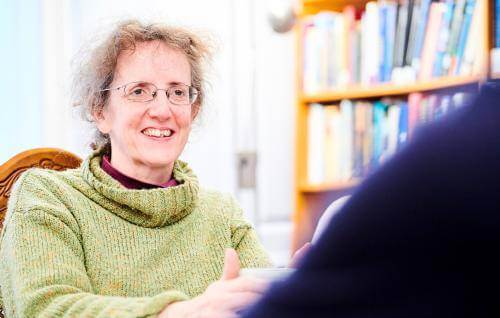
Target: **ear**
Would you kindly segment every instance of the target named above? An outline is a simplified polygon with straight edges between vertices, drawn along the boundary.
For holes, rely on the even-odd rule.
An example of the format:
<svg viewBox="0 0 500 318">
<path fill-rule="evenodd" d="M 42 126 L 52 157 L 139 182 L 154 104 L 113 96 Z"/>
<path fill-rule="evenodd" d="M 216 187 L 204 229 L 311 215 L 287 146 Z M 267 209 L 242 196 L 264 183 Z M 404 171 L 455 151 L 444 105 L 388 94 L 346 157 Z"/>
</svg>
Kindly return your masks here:
<svg viewBox="0 0 500 318">
<path fill-rule="evenodd" d="M 200 109 L 200 105 L 197 103 L 196 103 L 192 105 L 191 114 L 191 119 L 194 120 L 196 118 L 198 114 Z"/>
<path fill-rule="evenodd" d="M 95 123 L 100 132 L 104 134 L 109 134 L 111 127 L 107 112 L 106 113 L 105 107 L 98 107 L 92 114 L 92 116 Z"/>
</svg>

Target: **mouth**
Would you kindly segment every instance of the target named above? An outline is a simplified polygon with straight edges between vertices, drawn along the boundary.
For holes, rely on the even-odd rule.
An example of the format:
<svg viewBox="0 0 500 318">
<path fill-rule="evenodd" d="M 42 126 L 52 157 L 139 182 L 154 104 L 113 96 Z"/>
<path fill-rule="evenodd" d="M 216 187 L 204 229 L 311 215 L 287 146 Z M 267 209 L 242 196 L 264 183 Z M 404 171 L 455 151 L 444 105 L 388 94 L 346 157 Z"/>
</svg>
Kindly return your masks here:
<svg viewBox="0 0 500 318">
<path fill-rule="evenodd" d="M 147 128 L 141 131 L 141 132 L 143 135 L 157 139 L 161 139 L 170 138 L 175 133 L 173 130 L 169 129 L 161 129 L 151 128 Z"/>
</svg>

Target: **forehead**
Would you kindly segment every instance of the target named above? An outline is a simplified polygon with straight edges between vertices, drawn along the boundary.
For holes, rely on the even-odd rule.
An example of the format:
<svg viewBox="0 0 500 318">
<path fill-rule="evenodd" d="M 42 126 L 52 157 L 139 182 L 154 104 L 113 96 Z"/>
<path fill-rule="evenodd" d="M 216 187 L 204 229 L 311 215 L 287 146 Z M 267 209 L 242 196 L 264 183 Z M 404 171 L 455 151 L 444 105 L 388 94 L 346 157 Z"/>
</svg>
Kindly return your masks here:
<svg viewBox="0 0 500 318">
<path fill-rule="evenodd" d="M 172 48 L 165 44 L 159 41 L 151 41 L 149 42 L 140 42 L 136 44 L 135 50 L 128 50 L 124 51 L 118 56 L 115 74 L 115 82 L 147 81 L 159 85 L 164 85 L 172 83 L 178 83 L 191 84 L 191 69 L 188 58 L 182 51 Z"/>
</svg>

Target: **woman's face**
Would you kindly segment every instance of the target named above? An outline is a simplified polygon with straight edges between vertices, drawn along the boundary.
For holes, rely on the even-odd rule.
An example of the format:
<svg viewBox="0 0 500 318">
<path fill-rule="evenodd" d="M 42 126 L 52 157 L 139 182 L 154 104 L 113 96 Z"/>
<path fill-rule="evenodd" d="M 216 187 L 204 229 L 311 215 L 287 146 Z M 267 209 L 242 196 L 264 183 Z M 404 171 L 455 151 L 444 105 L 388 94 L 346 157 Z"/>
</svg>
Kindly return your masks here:
<svg viewBox="0 0 500 318">
<path fill-rule="evenodd" d="M 96 116 L 97 126 L 102 133 L 109 134 L 111 142 L 111 162 L 116 168 L 132 177 L 151 175 L 155 171 L 162 171 L 170 176 L 174 162 L 182 152 L 187 141 L 196 112 L 191 105 L 177 105 L 171 104 L 163 90 L 159 91 L 155 99 L 148 102 L 141 102 L 131 101 L 124 97 L 122 89 L 110 91 L 108 102 L 101 113 Z M 158 41 L 137 43 L 134 51 L 125 51 L 118 57 L 113 83 L 109 86 L 112 88 L 139 81 L 153 83 L 158 89 L 165 89 L 175 84 L 181 84 L 191 85 L 191 69 L 187 57 L 180 51 L 173 49 Z"/>
</svg>

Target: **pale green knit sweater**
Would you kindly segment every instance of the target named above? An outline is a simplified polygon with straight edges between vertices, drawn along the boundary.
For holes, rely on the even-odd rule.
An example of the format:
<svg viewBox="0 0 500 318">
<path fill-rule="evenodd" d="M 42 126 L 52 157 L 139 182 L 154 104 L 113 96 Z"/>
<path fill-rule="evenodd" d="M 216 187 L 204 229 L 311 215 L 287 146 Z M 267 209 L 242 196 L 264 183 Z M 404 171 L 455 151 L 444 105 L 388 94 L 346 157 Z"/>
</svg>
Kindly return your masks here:
<svg viewBox="0 0 500 318">
<path fill-rule="evenodd" d="M 0 286 L 7 317 L 154 317 L 170 303 L 202 294 L 210 283 L 219 279 L 222 272 L 225 248 L 232 247 L 237 250 L 242 267 L 262 267 L 270 265 L 269 259 L 257 239 L 255 231 L 243 217 L 241 209 L 231 196 L 199 188 L 197 178 L 186 164 L 179 161 L 175 163 L 173 175 L 180 185 L 174 187 L 143 190 L 128 190 L 100 169 L 101 155 L 95 152 L 79 168 L 62 172 L 34 169 L 23 174 L 16 184 L 12 193 L 1 237 L 0 254 Z"/>
</svg>

